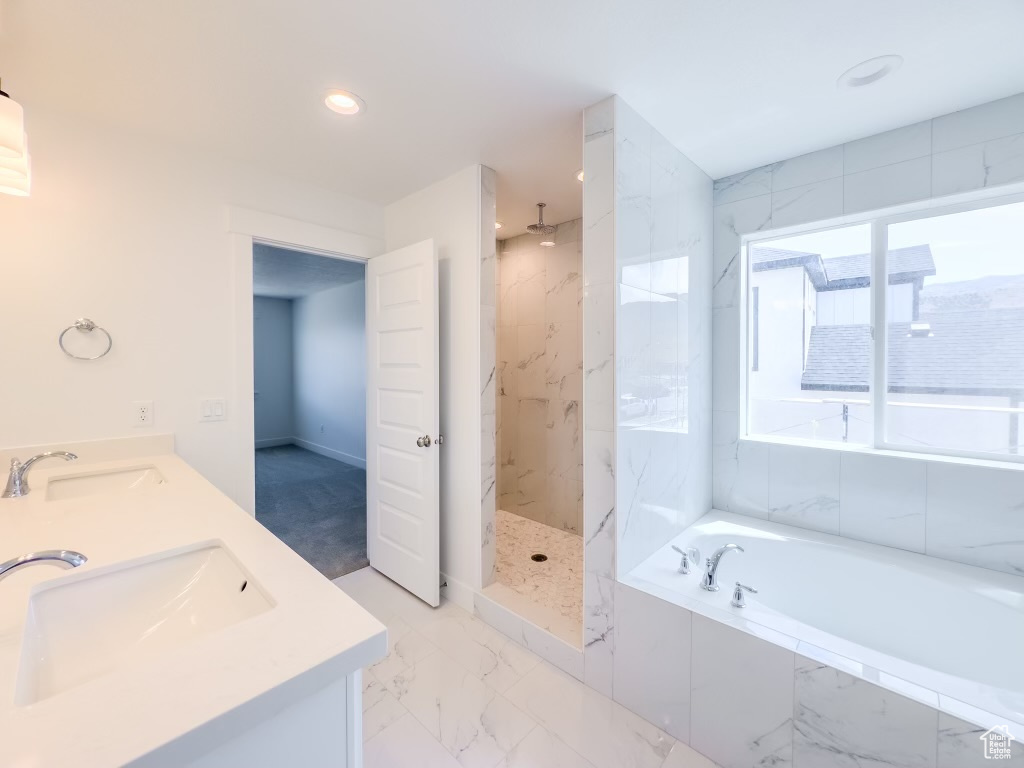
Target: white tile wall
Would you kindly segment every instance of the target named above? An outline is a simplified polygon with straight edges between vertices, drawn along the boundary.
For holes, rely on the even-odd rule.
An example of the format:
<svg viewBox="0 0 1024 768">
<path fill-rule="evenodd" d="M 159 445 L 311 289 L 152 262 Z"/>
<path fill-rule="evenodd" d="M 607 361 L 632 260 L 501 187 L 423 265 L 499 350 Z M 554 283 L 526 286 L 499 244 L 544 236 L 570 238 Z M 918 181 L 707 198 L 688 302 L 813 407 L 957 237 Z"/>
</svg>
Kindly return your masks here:
<svg viewBox="0 0 1024 768">
<path fill-rule="evenodd" d="M 1024 576 L 1024 471 L 1018 468 L 993 468 L 929 462 L 927 469 L 927 554 Z"/>
<path fill-rule="evenodd" d="M 615 602 L 616 610 L 614 681 L 615 700 L 683 742 L 690 741 L 690 662 L 691 612 L 623 584 L 615 584 Z"/>
<path fill-rule="evenodd" d="M 838 177 L 773 192 L 771 197 L 772 207 L 771 211 L 773 226 L 782 227 L 809 221 L 826 219 L 842 215 L 844 208 L 844 184 L 842 178 Z"/>
<path fill-rule="evenodd" d="M 774 164 L 771 176 L 771 192 L 776 192 L 839 177 L 844 174 L 843 146 L 836 146 L 797 157 Z"/>
<path fill-rule="evenodd" d="M 772 173 L 775 166 L 767 165 L 720 179 L 714 182 L 714 196 L 715 206 L 771 193 L 772 189 Z"/>
<path fill-rule="evenodd" d="M 794 653 L 694 613 L 692 629 L 691 692 L 691 746 L 723 766 L 787 766 L 792 764 L 792 732 Z"/>
<path fill-rule="evenodd" d="M 584 629 L 583 676 L 590 685 L 606 691 L 612 688 L 613 655 L 614 591 L 601 588 L 603 582 L 614 576 L 616 551 L 614 356 L 615 318 L 615 98 L 609 98 L 586 109 L 584 116 L 583 276 L 584 280 L 583 380 L 584 416 L 584 496 L 583 500 L 584 534 Z"/>
<path fill-rule="evenodd" d="M 827 448 L 794 450 L 738 440 L 740 333 L 739 325 L 740 235 L 969 190 L 1024 181 L 1024 93 L 1008 98 L 721 179 L 715 182 L 713 329 L 714 507 L 730 511 L 776 519 L 834 533 L 1014 573 L 1024 573 L 1024 538 L 1024 507 L 1012 503 L 1024 496 L 1024 468 L 1002 469 L 943 461 L 912 461 L 888 454 L 869 457 Z M 809 467 L 824 474 L 812 481 L 803 478 Z"/>
<path fill-rule="evenodd" d="M 496 174 L 491 168 L 481 167 L 481 182 L 480 236 L 481 242 L 481 367 L 480 376 L 482 421 L 481 426 L 481 572 L 482 587 L 493 582 L 495 561 L 495 515 L 498 483 L 497 430 L 500 419 L 497 408 L 498 396 L 497 339 L 497 293 L 498 273 L 496 241 L 494 235 L 494 221 L 496 217 Z"/>
<path fill-rule="evenodd" d="M 645 399 L 642 412 L 624 407 L 617 415 L 616 462 L 617 532 L 616 561 L 619 574 L 627 572 L 706 511 L 710 490 L 709 472 L 699 472 L 699 457 L 711 454 L 709 386 L 706 319 L 711 302 L 712 224 L 713 183 L 707 176 L 621 100 L 616 100 L 614 122 L 614 199 L 615 275 L 618 283 L 615 334 L 616 393 L 634 395 L 636 404 Z"/>
<path fill-rule="evenodd" d="M 784 445 L 770 445 L 769 497 L 769 519 L 774 522 L 831 533 L 839 533 L 840 527 L 840 454 L 835 451 L 824 451 L 814 448 Z"/>
<path fill-rule="evenodd" d="M 933 151 L 937 153 L 1016 134 L 1024 133 L 1024 96 L 1016 95 L 936 118 L 932 120 L 933 142 Z"/>
<path fill-rule="evenodd" d="M 616 618 L 614 580 L 591 573 L 586 573 L 584 580 L 584 683 L 608 697 L 613 696 L 613 666 L 615 651 L 614 623 Z"/>
<path fill-rule="evenodd" d="M 497 354 L 499 387 L 496 391 L 501 418 L 495 433 L 498 447 L 497 498 L 500 508 L 581 536 L 583 527 L 581 504 L 583 484 L 579 468 L 582 462 L 581 412 L 583 377 L 580 319 L 583 299 L 581 246 L 579 221 L 560 223 L 553 248 L 539 246 L 539 236 L 526 235 L 501 241 L 497 281 L 498 305 Z"/>
<path fill-rule="evenodd" d="M 714 212 L 713 246 L 714 256 L 713 279 L 713 308 L 734 308 L 739 306 L 739 278 L 740 236 L 772 227 L 772 195 L 761 195 L 716 205 Z"/>
<path fill-rule="evenodd" d="M 852 765 L 897 765 L 903 768 L 934 768 L 936 764 L 936 737 L 938 725 L 938 711 L 815 661 L 797 655 L 794 687 L 793 768 L 846 768 Z"/>
<path fill-rule="evenodd" d="M 930 197 L 931 185 L 931 158 L 924 157 L 905 161 L 860 172 L 848 174 L 844 178 L 844 213 L 854 213 L 877 209 Z M 794 224 L 802 222 L 794 220 L 787 223 Z"/>
<path fill-rule="evenodd" d="M 998 761 L 985 758 L 982 746 L 981 737 L 988 729 L 971 724 L 945 713 L 940 712 L 938 716 L 937 768 L 988 768 L 1001 762 L 1005 765 L 1011 766 L 1015 763 L 1024 763 L 1024 741 L 1015 731 L 1011 731 L 1018 739 L 1011 743 L 1011 759 Z"/>
<path fill-rule="evenodd" d="M 902 459 L 868 454 L 848 453 L 841 456 L 840 503 L 840 535 L 851 538 L 917 552 L 924 552 L 926 541 L 926 481 L 927 462 L 914 459 Z"/>
<path fill-rule="evenodd" d="M 933 155 L 933 195 L 947 195 L 1014 182 L 1024 177 L 1024 134 L 1018 134 Z"/>
<path fill-rule="evenodd" d="M 889 165 L 912 159 L 929 156 L 931 152 L 932 128 L 931 121 L 925 121 L 843 144 L 844 156 L 844 173 L 855 173 Z"/>
</svg>

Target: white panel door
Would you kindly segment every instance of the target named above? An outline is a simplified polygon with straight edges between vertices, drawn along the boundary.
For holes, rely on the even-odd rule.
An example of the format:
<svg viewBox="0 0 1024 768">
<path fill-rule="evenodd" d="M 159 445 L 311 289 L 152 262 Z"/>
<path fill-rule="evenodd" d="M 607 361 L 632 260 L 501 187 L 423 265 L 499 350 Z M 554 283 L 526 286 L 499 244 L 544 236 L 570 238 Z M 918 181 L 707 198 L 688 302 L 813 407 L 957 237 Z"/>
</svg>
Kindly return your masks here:
<svg viewBox="0 0 1024 768">
<path fill-rule="evenodd" d="M 433 606 L 439 605 L 439 449 L 438 283 L 436 250 L 432 239 L 370 259 L 367 266 L 367 523 L 368 558 L 371 566 Z"/>
</svg>

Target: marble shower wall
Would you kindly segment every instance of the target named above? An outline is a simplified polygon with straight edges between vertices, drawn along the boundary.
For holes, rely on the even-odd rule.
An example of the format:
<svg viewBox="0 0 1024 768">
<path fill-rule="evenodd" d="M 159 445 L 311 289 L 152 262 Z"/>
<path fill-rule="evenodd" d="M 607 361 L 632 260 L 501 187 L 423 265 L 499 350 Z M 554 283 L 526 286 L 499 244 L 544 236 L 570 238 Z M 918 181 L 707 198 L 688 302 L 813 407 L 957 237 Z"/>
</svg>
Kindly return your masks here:
<svg viewBox="0 0 1024 768">
<path fill-rule="evenodd" d="M 580 426 L 582 395 L 582 258 L 578 219 L 558 225 L 553 247 L 540 246 L 540 236 L 524 235 L 500 241 L 497 276 L 497 437 L 498 463 L 497 491 L 499 508 L 580 536 L 583 531 L 583 451 Z"/>
<path fill-rule="evenodd" d="M 711 508 L 711 433 L 710 348 L 712 181 L 618 97 L 611 97 L 584 110 L 584 344 L 584 681 L 593 688 L 615 698 L 613 675 L 616 652 L 615 580 Z"/>
<path fill-rule="evenodd" d="M 622 576 L 711 509 L 711 360 L 712 180 L 619 98 L 615 103 L 614 136 L 615 354 L 617 505 L 617 573 Z"/>
<path fill-rule="evenodd" d="M 496 219 L 496 174 L 491 168 L 481 166 L 480 245 L 481 325 L 480 329 L 481 363 L 480 377 L 481 407 L 481 586 L 486 587 L 494 581 L 496 558 L 496 462 L 497 396 L 496 373 L 496 295 L 494 289 L 497 272 L 497 246 L 494 234 L 494 223 Z"/>
<path fill-rule="evenodd" d="M 723 178 L 715 182 L 713 324 L 714 374 L 714 504 L 716 508 L 1016 574 L 1024 574 L 1024 473 L 1019 466 L 855 452 L 740 439 L 740 239 L 741 235 L 1024 181 L 1024 94 L 1018 95 Z"/>
</svg>

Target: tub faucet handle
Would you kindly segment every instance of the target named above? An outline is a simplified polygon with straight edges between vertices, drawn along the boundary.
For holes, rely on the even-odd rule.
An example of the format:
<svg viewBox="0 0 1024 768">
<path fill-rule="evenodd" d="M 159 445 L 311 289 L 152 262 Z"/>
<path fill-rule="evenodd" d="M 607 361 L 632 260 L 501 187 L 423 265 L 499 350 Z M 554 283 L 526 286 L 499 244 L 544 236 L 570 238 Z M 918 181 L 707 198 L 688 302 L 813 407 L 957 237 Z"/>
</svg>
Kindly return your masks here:
<svg viewBox="0 0 1024 768">
<path fill-rule="evenodd" d="M 695 564 L 699 564 L 700 560 L 700 552 L 697 548 L 691 547 L 683 549 L 673 544 L 671 548 L 681 555 L 681 560 L 677 572 L 684 575 L 689 574 L 690 572 L 691 563 Z"/>
<path fill-rule="evenodd" d="M 734 607 L 741 608 L 746 607 L 744 591 L 757 594 L 758 590 L 735 581 L 735 587 L 731 603 Z"/>
</svg>

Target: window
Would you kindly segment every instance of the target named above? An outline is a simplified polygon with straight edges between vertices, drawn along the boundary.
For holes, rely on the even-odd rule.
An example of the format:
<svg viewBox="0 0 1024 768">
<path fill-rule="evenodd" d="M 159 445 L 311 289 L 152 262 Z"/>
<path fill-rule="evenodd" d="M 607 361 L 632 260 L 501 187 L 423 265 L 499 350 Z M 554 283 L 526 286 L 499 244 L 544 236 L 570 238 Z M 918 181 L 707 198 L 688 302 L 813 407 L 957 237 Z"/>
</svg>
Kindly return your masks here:
<svg viewBox="0 0 1024 768">
<path fill-rule="evenodd" d="M 1024 409 L 1024 201 L 922 212 L 747 243 L 746 413 L 748 435 L 813 440 L 902 450 L 1014 459 L 1024 453 L 1020 422 Z"/>
<path fill-rule="evenodd" d="M 850 355 L 851 344 L 863 352 L 870 352 L 871 225 L 858 225 L 751 244 L 748 248 L 748 289 L 751 299 L 751 351 L 748 376 L 748 421 L 751 434 L 830 441 L 869 443 L 871 426 L 869 354 L 864 356 L 862 371 Z M 752 311 L 755 296 L 758 310 Z"/>
</svg>

